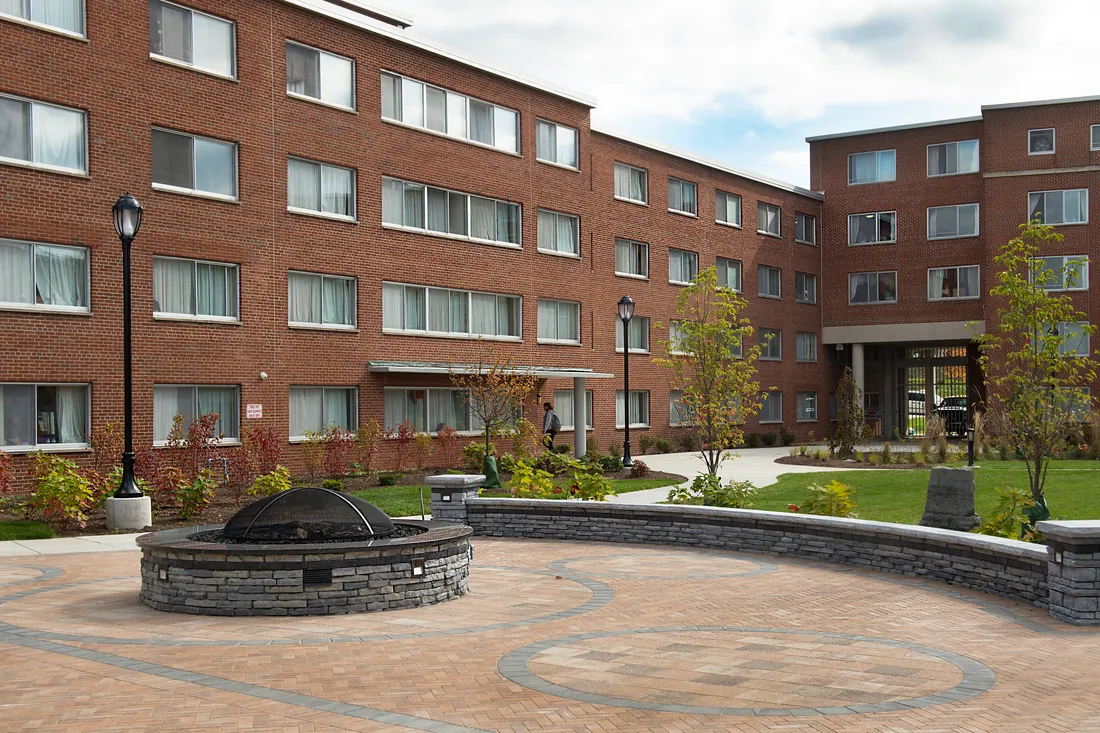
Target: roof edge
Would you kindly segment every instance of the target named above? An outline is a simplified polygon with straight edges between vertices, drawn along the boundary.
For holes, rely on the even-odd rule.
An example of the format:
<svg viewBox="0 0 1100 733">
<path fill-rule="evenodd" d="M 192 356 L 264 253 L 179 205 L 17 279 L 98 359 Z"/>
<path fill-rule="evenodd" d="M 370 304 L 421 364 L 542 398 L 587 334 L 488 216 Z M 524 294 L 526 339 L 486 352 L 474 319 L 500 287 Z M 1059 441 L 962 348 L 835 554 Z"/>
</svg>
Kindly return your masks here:
<svg viewBox="0 0 1100 733">
<path fill-rule="evenodd" d="M 782 181 L 749 171 L 737 168 L 697 155 L 666 146 L 631 137 L 595 127 L 591 127 L 592 132 L 598 134 L 674 157 L 709 168 L 803 196 L 817 200 L 823 200 L 825 194 Z"/>
<path fill-rule="evenodd" d="M 327 0 L 327 1 L 355 12 L 403 29 L 413 25 L 413 21 L 409 17 L 399 15 L 377 7 L 368 5 L 360 0 Z"/>
<path fill-rule="evenodd" d="M 1087 102 L 1100 101 L 1100 95 L 1087 96 L 1026 101 L 1022 102 L 985 105 L 981 107 L 982 111 L 1016 108 Z"/>
<path fill-rule="evenodd" d="M 808 143 L 826 140 L 907 130 L 983 121 L 982 115 L 965 117 L 954 118 L 892 126 L 812 136 L 805 138 Z"/>
</svg>

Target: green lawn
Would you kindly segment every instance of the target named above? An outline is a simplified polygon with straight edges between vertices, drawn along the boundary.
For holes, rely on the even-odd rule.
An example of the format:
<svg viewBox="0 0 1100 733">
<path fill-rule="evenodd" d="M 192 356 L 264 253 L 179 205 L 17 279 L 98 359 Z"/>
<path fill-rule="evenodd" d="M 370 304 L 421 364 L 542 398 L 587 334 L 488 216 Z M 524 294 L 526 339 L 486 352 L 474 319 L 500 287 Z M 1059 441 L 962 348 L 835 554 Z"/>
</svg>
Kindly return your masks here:
<svg viewBox="0 0 1100 733">
<path fill-rule="evenodd" d="M 788 511 L 788 504 L 800 504 L 807 495 L 806 487 L 813 482 L 823 484 L 835 479 L 853 487 L 858 516 L 863 519 L 916 524 L 923 512 L 930 469 L 914 470 L 857 470 L 781 475 L 777 484 L 760 488 L 753 509 Z M 1053 517 L 1063 519 L 1100 519 L 1100 462 L 1083 461 L 1056 461 L 1049 470 L 1045 491 Z M 1015 487 L 1026 491 L 1028 486 L 1026 468 L 1019 461 L 982 463 L 976 471 L 976 511 L 983 518 L 991 515 L 997 503 L 996 489 L 1003 487 Z"/>
<path fill-rule="evenodd" d="M 0 541 L 36 539 L 46 539 L 51 538 L 55 535 L 47 525 L 39 522 L 19 521 L 0 521 Z"/>
<path fill-rule="evenodd" d="M 430 489 L 426 486 L 393 486 L 389 487 L 377 487 L 352 493 L 357 496 L 375 504 L 390 516 L 411 516 L 420 514 L 420 490 L 423 489 L 425 512 L 430 512 Z M 670 486 L 679 483 L 674 479 L 622 479 L 610 481 L 615 493 L 625 493 L 664 486 Z"/>
</svg>

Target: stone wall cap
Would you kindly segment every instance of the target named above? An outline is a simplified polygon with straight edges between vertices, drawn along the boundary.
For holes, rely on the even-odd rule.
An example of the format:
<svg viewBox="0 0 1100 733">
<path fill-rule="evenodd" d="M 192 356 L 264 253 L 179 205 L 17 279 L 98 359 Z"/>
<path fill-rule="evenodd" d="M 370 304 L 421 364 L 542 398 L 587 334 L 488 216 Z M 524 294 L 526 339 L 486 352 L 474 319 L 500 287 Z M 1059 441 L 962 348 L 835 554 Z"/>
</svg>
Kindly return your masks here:
<svg viewBox="0 0 1100 733">
<path fill-rule="evenodd" d="M 1095 540 L 1100 542 L 1100 520 L 1047 520 L 1036 523 L 1036 529 L 1043 535 L 1058 540 Z"/>
<path fill-rule="evenodd" d="M 973 467 L 967 466 L 956 467 L 942 466 L 935 466 L 931 468 L 932 473 L 955 472 L 973 472 Z"/>
<path fill-rule="evenodd" d="M 427 485 L 432 488 L 478 488 L 483 485 L 486 479 L 486 475 L 476 474 L 445 474 L 424 477 Z"/>
</svg>

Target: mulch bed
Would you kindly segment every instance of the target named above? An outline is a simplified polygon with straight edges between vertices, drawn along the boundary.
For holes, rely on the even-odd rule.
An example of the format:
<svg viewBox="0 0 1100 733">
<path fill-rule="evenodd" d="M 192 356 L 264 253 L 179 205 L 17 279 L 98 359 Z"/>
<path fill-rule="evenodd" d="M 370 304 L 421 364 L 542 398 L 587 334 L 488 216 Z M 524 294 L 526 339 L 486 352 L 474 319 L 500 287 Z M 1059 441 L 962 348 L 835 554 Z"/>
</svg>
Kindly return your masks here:
<svg viewBox="0 0 1100 733">
<path fill-rule="evenodd" d="M 814 458 L 798 456 L 785 456 L 775 459 L 776 463 L 787 465 L 812 466 L 845 470 L 866 469 L 928 469 L 938 464 L 916 464 L 908 463 L 871 465 L 865 462 L 861 463 L 851 459 L 847 460 L 831 459 L 823 461 Z"/>
</svg>

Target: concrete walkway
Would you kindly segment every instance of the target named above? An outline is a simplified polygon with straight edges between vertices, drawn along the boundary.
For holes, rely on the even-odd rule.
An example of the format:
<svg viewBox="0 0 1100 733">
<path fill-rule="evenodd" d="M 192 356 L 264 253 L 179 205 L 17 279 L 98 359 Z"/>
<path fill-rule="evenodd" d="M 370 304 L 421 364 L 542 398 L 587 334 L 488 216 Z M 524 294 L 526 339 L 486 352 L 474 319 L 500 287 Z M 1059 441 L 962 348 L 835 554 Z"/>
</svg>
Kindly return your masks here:
<svg viewBox="0 0 1100 733">
<path fill-rule="evenodd" d="M 96 552 L 115 552 L 121 550 L 138 550 L 134 539 L 144 533 L 134 533 L 132 534 L 100 535 L 92 536 L 10 541 L 0 541 L 0 556 L 15 556 L 30 557 L 44 555 Z"/>
</svg>

